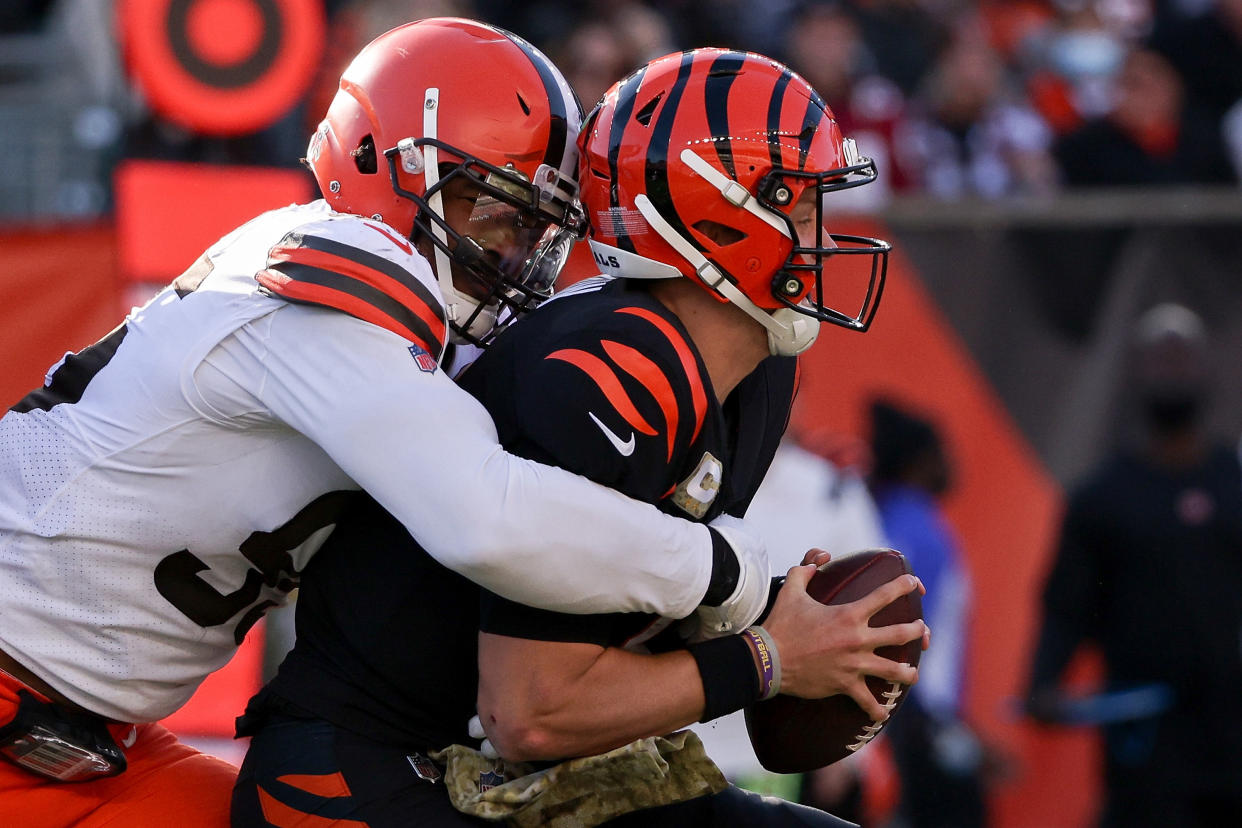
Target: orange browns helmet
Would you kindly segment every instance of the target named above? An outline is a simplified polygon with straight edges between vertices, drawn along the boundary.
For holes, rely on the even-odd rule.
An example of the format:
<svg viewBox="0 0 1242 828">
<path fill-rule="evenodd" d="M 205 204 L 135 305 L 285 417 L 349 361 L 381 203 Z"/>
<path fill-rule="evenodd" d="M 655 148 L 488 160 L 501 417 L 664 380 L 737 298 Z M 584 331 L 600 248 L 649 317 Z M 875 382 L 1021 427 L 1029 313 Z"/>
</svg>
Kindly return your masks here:
<svg viewBox="0 0 1242 828">
<path fill-rule="evenodd" d="M 581 106 L 564 77 L 544 54 L 516 35 L 486 24 L 459 18 L 429 18 L 392 29 L 365 46 L 344 72 L 329 110 L 310 140 L 306 158 L 325 199 L 335 210 L 380 219 L 412 240 L 425 233 L 435 245 L 435 270 L 457 338 L 478 343 L 491 336 L 502 304 L 520 311 L 547 296 L 573 242 L 586 229 L 577 200 L 577 138 L 582 118 Z M 460 236 L 445 222 L 441 191 L 449 180 L 467 175 L 482 192 L 470 220 L 472 235 Z M 482 302 L 453 287 L 450 262 L 455 263 L 490 291 Z"/>
<path fill-rule="evenodd" d="M 870 182 L 877 176 L 873 161 L 859 156 L 853 140 L 843 138 L 831 110 L 805 80 L 777 61 L 753 53 L 707 48 L 666 55 L 649 63 L 615 85 L 588 116 L 580 139 L 582 200 L 591 226 L 591 248 L 604 271 L 628 278 L 693 277 L 722 301 L 733 302 L 767 328 L 771 353 L 793 355 L 812 345 L 823 320 L 862 332 L 869 326 L 881 296 L 890 244 L 876 239 L 832 233 L 824 225 L 826 195 Z"/>
</svg>

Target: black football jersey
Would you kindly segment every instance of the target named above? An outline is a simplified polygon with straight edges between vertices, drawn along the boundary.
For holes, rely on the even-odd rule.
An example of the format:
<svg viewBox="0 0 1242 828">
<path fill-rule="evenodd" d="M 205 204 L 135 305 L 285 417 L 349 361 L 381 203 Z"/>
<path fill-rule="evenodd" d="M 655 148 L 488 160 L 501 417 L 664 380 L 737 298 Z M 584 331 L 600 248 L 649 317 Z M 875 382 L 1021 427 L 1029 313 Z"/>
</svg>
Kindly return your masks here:
<svg viewBox="0 0 1242 828">
<path fill-rule="evenodd" d="M 789 415 L 798 370 L 794 358 L 770 358 L 740 384 L 722 406 L 717 402 L 701 359 L 677 318 L 643 291 L 622 282 L 606 282 L 595 290 L 577 289 L 511 326 L 464 374 L 460 383 L 486 406 L 508 451 L 579 473 L 677 515 L 707 521 L 721 513 L 742 514 L 769 466 Z M 465 732 L 477 695 L 477 633 L 482 623 L 491 631 L 533 638 L 623 644 L 650 627 L 651 617 L 639 614 L 563 615 L 505 602 L 435 562 L 381 507 L 368 499 L 348 513 L 303 574 L 297 614 L 297 641 L 265 695 L 372 738 L 422 751 L 454 743 L 473 744 Z M 459 493 L 468 508 L 486 510 L 496 504 L 470 503 L 471 491 Z"/>
<path fill-rule="evenodd" d="M 463 376 L 460 383 L 486 406 L 496 422 L 502 445 L 516 454 L 573 471 L 681 517 L 709 521 L 721 513 L 743 514 L 768 468 L 788 420 L 797 378 L 797 362 L 791 358 L 768 358 L 736 387 L 723 404 L 718 403 L 704 364 L 679 319 L 635 282 L 601 281 L 553 301 L 493 345 Z M 622 646 L 650 633 L 651 616 L 635 613 L 583 616 L 534 609 L 485 593 L 480 624 L 485 631 L 513 636 Z"/>
</svg>

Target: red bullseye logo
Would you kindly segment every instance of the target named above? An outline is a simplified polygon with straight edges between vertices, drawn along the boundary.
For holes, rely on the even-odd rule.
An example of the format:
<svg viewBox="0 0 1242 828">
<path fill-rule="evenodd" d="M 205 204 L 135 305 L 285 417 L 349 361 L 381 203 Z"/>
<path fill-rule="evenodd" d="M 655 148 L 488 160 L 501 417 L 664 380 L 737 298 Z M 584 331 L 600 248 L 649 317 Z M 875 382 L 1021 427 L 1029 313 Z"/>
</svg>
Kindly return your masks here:
<svg viewBox="0 0 1242 828">
<path fill-rule="evenodd" d="M 152 110 L 164 119 L 203 134 L 226 136 L 245 134 L 265 128 L 291 110 L 301 98 L 315 74 L 324 41 L 326 25 L 322 0 L 122 0 L 119 6 L 119 19 L 127 66 L 135 83 L 142 89 Z"/>
<path fill-rule="evenodd" d="M 202 0 L 191 4 L 186 14 L 185 32 L 189 47 L 204 60 L 215 65 L 226 66 L 238 64 L 257 51 L 269 22 L 255 3 L 244 0 Z M 221 32 L 228 32 L 228 37 L 220 37 Z"/>
</svg>

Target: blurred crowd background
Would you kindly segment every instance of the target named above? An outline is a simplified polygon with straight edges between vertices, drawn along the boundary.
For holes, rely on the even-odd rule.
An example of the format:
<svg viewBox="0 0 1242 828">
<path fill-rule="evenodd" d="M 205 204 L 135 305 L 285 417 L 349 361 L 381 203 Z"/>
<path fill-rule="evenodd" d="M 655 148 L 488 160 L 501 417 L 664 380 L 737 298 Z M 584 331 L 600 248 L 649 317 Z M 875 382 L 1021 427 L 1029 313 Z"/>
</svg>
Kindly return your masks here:
<svg viewBox="0 0 1242 828">
<path fill-rule="evenodd" d="M 298 161 L 348 59 L 373 36 L 408 20 L 437 15 L 472 16 L 503 26 L 537 44 L 563 69 L 587 109 L 618 79 L 646 60 L 681 48 L 716 45 L 754 50 L 788 62 L 820 91 L 863 153 L 877 159 L 881 181 L 832 198 L 846 208 L 840 230 L 889 238 L 896 247 L 882 308 L 866 337 L 828 330 L 804 360 L 803 387 L 791 432 L 755 514 L 800 557 L 800 545 L 900 543 L 938 588 L 928 607 L 940 647 L 921 699 L 902 715 L 905 726 L 834 771 L 797 780 L 750 780 L 881 827 L 1073 828 L 1093 824 L 1104 790 L 1098 711 L 1072 727 L 1038 727 L 1025 711 L 1045 579 L 1059 551 L 1066 497 L 1113 453 L 1139 443 L 1147 424 L 1127 377 L 1135 332 L 1153 308 L 1182 307 L 1201 326 L 1203 394 L 1195 425 L 1234 455 L 1242 427 L 1242 187 L 1242 0 L 279 0 L 8 0 L 0 5 L 0 333 L 0 389 L 16 400 L 68 346 L 77 349 L 106 332 L 150 283 L 174 277 L 210 240 L 262 209 L 312 194 Z M 181 9 L 201 59 L 229 65 L 256 48 L 255 30 L 214 31 L 212 20 L 244 19 L 257 8 L 310 8 L 323 19 L 321 39 L 288 101 L 254 130 L 197 128 L 135 71 L 136 33 L 119 24 L 120 12 L 157 6 Z M 229 669 L 244 676 L 208 684 L 176 729 L 222 739 L 260 672 L 262 657 L 245 648 Z M 1212 529 L 1221 568 L 1212 577 L 1218 610 L 1242 592 L 1242 543 L 1231 511 L 1224 529 L 1198 498 L 1190 516 Z M 1198 659 L 1194 635 L 1178 645 L 1209 686 L 1242 670 L 1242 609 L 1232 639 Z M 738 721 L 707 732 L 712 751 L 731 774 L 753 774 Z M 1171 618 L 1201 600 L 1192 583 L 1178 593 L 1160 569 L 1150 580 L 1167 594 L 1139 593 L 1139 612 L 1157 606 Z M 1073 661 L 1064 680 L 1083 699 L 1102 686 L 1100 661 Z M 1194 756 L 1157 756 L 1161 766 L 1195 769 Z M 1176 566 L 1181 541 L 1152 547 Z M 1220 788 L 1238 801 L 1242 770 Z"/>
<path fill-rule="evenodd" d="M 320 73 L 301 104 L 280 122 L 256 135 L 207 141 L 151 116 L 122 69 L 106 0 L 10 0 L 0 11 L 0 118 L 5 159 L 1 213 L 14 217 L 99 214 L 108 208 L 108 163 L 122 155 L 281 165 L 296 164 L 308 129 L 332 93 L 337 75 L 356 47 L 401 20 L 445 14 L 479 17 L 509 28 L 540 46 L 563 67 L 587 109 L 618 78 L 650 58 L 691 45 L 721 45 L 758 51 L 788 62 L 824 94 L 848 133 L 881 164 L 882 185 L 862 191 L 874 206 L 894 194 L 921 193 L 940 199 L 1044 198 L 1065 188 L 1155 184 L 1237 184 L 1242 160 L 1242 0 L 672 0 L 533 0 L 325 0 L 330 27 Z"/>
</svg>

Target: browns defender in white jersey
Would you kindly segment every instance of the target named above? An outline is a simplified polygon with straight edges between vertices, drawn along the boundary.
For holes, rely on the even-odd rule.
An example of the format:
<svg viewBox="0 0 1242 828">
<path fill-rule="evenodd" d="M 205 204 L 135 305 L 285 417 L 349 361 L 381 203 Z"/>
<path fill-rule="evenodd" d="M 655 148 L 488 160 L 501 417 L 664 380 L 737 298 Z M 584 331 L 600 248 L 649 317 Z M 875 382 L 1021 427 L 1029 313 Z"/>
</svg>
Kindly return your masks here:
<svg viewBox="0 0 1242 828">
<path fill-rule="evenodd" d="M 206 675 L 224 663 L 264 610 L 284 600 L 350 494 L 363 487 L 406 525 L 439 561 L 509 598 L 564 611 L 642 610 L 687 616 L 709 590 L 735 580 L 739 563 L 723 534 L 671 518 L 567 473 L 503 453 L 487 413 L 438 368 L 445 339 L 485 342 L 503 304 L 521 305 L 545 295 L 580 221 L 573 202 L 579 107 L 555 67 L 519 37 L 471 21 L 436 19 L 400 27 L 378 38 L 355 59 L 307 154 L 326 201 L 271 211 L 226 236 L 171 285 L 96 345 L 67 357 L 0 421 L 0 755 L 0 809 L 23 825 L 75 824 L 89 815 L 134 825 L 147 815 L 107 809 L 142 800 L 154 810 L 171 783 L 146 783 L 173 762 L 144 749 L 169 734 L 107 722 L 151 722 L 177 709 Z M 207 779 L 181 774 L 203 801 L 188 809 L 207 825 L 227 811 L 228 785 L 216 768 Z M 488 117 L 505 117 L 505 130 L 478 123 L 479 87 L 463 88 L 466 66 L 496 100 Z M 735 595 L 729 609 L 753 618 L 763 596 Z M 745 566 L 761 565 L 760 545 L 746 538 Z M 79 781 L 71 792 L 42 778 Z"/>
</svg>

